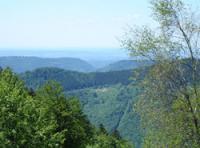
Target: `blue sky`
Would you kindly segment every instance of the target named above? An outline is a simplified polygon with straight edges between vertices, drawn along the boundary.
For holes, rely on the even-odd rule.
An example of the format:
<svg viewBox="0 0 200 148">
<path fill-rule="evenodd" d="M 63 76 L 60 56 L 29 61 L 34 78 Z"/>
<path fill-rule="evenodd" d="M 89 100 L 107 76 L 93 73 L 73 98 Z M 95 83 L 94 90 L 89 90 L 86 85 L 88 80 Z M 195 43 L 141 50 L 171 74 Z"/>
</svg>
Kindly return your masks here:
<svg viewBox="0 0 200 148">
<path fill-rule="evenodd" d="M 128 25 L 138 25 L 147 24 L 152 25 L 153 23 L 149 17 L 151 14 L 149 8 L 149 0 L 0 0 L 0 48 L 56 48 L 83 47 L 85 48 L 89 47 L 104 48 L 119 47 L 119 41 L 117 40 L 123 33 Z M 200 0 L 188 0 L 194 3 Z"/>
</svg>

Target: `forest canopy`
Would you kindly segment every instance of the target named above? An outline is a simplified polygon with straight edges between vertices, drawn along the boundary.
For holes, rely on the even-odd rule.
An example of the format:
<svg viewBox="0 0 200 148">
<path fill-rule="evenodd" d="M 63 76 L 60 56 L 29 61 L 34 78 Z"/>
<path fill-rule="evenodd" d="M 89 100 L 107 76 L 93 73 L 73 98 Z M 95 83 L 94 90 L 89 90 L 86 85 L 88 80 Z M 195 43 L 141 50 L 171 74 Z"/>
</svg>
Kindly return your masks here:
<svg viewBox="0 0 200 148">
<path fill-rule="evenodd" d="M 50 81 L 36 91 L 30 90 L 26 88 L 23 81 L 19 79 L 17 75 L 13 73 L 10 69 L 5 69 L 0 71 L 0 126 L 0 147 L 70 147 L 82 148 L 87 147 L 97 147 L 95 148 L 104 147 L 112 147 L 127 148 L 132 147 L 129 143 L 122 139 L 119 135 L 107 133 L 104 129 L 102 132 L 102 127 L 99 129 L 94 127 L 89 121 L 82 111 L 79 101 L 75 98 L 66 98 L 62 91 L 62 87 L 57 83 L 53 81 Z"/>
</svg>

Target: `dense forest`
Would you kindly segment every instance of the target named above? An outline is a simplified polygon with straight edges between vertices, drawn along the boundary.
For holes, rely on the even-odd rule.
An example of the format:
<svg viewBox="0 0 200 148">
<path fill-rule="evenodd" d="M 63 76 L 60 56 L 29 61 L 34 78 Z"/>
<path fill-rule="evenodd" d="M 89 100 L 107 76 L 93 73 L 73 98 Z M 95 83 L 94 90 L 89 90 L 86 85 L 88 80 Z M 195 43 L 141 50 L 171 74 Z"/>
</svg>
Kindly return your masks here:
<svg viewBox="0 0 200 148">
<path fill-rule="evenodd" d="M 58 147 L 81 148 L 129 148 L 133 147 L 142 148 L 200 148 L 200 59 L 200 21 L 199 14 L 181 0 L 151 0 L 152 18 L 155 22 L 155 25 L 151 26 L 132 27 L 126 32 L 121 41 L 122 46 L 129 51 L 130 55 L 140 59 L 134 66 L 130 66 L 131 61 L 121 61 L 99 70 L 105 72 L 90 72 L 86 73 L 66 70 L 55 66 L 49 68 L 45 67 L 21 73 L 14 73 L 11 69 L 3 67 L 0 72 L 0 147 L 34 147 Z"/>
<path fill-rule="evenodd" d="M 111 85 L 120 83 L 125 85 L 130 83 L 132 81 L 129 79 L 132 75 L 132 70 L 119 71 L 103 72 L 83 73 L 71 71 L 66 71 L 62 69 L 54 68 L 41 68 L 35 70 L 31 72 L 30 71 L 22 74 L 20 74 L 20 76 L 26 83 L 29 88 L 33 88 L 34 89 L 43 85 L 46 81 L 50 80 L 54 80 L 60 83 L 63 87 L 65 91 L 91 87 Z"/>
<path fill-rule="evenodd" d="M 103 72 L 116 71 L 129 70 L 133 70 L 141 67 L 148 66 L 152 65 L 153 63 L 152 61 L 148 60 L 141 59 L 143 60 L 123 60 L 112 63 L 104 67 L 97 70 L 98 71 Z"/>
<path fill-rule="evenodd" d="M 144 66 L 134 70 L 115 71 L 109 72 L 82 73 L 78 72 L 66 71 L 61 69 L 55 68 L 43 68 L 35 70 L 31 72 L 30 71 L 19 75 L 24 81 L 27 87 L 34 90 L 40 87 L 50 80 L 53 80 L 58 82 L 63 86 L 63 90 L 66 96 L 70 97 L 75 96 L 79 99 L 84 112 L 88 117 L 91 123 L 98 127 L 100 123 L 105 126 L 106 130 L 110 133 L 116 130 L 119 131 L 120 135 L 124 138 L 135 144 L 137 147 L 140 145 L 142 137 L 142 132 L 140 129 L 140 119 L 139 114 L 133 111 L 132 106 L 137 100 L 137 95 L 139 94 L 138 83 L 143 80 L 145 76 L 148 72 L 149 67 Z M 135 80 L 130 77 L 138 77 Z M 112 103 L 112 107 L 110 106 Z M 104 110 L 101 109 L 104 108 Z"/>
<path fill-rule="evenodd" d="M 139 147 L 143 136 L 142 132 L 140 129 L 140 118 L 138 113 L 133 110 L 133 106 L 132 105 L 137 102 L 137 96 L 139 92 L 137 88 L 131 85 L 123 86 L 125 85 L 116 84 L 118 85 L 113 85 L 105 87 L 92 88 L 88 88 L 79 90 L 67 91 L 66 94 L 68 96 L 75 96 L 79 98 L 83 108 L 83 112 L 88 116 L 88 118 L 91 122 L 93 124 L 98 127 L 99 124 L 103 124 L 107 131 L 110 133 L 113 131 L 117 130 L 123 138 L 129 141 L 135 145 L 137 147 Z"/>
<path fill-rule="evenodd" d="M 15 74 L 9 69 L 5 69 L 0 71 L 0 94 L 1 98 L 0 100 L 1 104 L 0 113 L 0 123 L 1 127 L 0 138 L 0 146 L 3 147 L 73 147 L 78 147 L 76 148 L 89 147 L 87 148 L 94 147 L 114 147 L 127 148 L 132 147 L 129 143 L 122 139 L 117 130 L 116 130 L 109 134 L 105 129 L 103 125 L 100 125 L 98 129 L 94 127 L 83 113 L 79 102 L 75 97 L 66 98 L 62 91 L 62 87 L 55 82 L 52 81 L 47 83 L 36 91 L 31 91 L 25 87 L 23 81 Z"/>
</svg>

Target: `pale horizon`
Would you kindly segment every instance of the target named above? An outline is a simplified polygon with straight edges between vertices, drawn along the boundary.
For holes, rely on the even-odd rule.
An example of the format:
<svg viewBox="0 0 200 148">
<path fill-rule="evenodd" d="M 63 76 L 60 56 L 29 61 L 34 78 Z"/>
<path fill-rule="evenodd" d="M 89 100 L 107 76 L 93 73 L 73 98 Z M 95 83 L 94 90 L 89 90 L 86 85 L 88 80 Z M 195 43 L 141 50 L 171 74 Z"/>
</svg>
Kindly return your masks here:
<svg viewBox="0 0 200 148">
<path fill-rule="evenodd" d="M 140 1 L 126 0 L 122 1 L 118 0 L 83 0 L 85 1 L 77 0 L 72 1 L 70 0 L 31 0 L 27 1 L 23 0 L 9 0 L 0 2 L 0 18 L 1 22 L 0 27 L 0 49 L 4 48 L 11 49 L 26 49 L 28 50 L 32 48 L 71 48 L 120 48 L 120 44 L 118 40 L 124 32 L 127 25 L 136 24 L 148 23 L 149 18 L 148 0 Z"/>
<path fill-rule="evenodd" d="M 120 43 L 119 39 L 121 38 L 128 27 L 136 25 L 139 26 L 146 24 L 146 25 L 155 26 L 154 22 L 150 17 L 152 14 L 150 8 L 149 0 L 136 1 L 132 0 L 83 0 L 55 0 L 28 0 L 30 1 L 22 0 L 9 0 L 5 1 L 0 1 L 0 50 L 5 49 L 11 50 L 20 49 L 28 50 L 35 49 L 52 49 L 67 48 L 89 48 L 94 50 L 94 48 L 120 48 Z M 196 6 L 198 0 L 184 0 L 189 4 Z"/>
</svg>

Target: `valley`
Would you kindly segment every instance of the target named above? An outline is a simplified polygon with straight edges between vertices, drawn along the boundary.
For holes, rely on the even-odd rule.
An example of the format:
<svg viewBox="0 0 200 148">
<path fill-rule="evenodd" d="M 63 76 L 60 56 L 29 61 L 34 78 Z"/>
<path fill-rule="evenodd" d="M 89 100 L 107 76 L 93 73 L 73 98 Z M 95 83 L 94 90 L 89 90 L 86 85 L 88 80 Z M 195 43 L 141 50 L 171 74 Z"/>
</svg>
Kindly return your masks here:
<svg viewBox="0 0 200 148">
<path fill-rule="evenodd" d="M 58 82 L 62 86 L 67 97 L 71 97 L 75 96 L 79 99 L 84 112 L 88 117 L 92 124 L 94 124 L 97 128 L 101 124 L 111 133 L 117 130 L 123 138 L 127 140 L 136 145 L 136 147 L 140 147 L 142 136 L 143 135 L 140 126 L 140 118 L 138 113 L 134 111 L 134 105 L 137 101 L 137 96 L 139 93 L 138 82 L 139 84 L 138 78 L 143 79 L 148 68 L 145 68 L 146 62 L 145 60 L 143 64 L 141 61 L 138 65 L 137 61 L 134 67 L 131 65 L 135 62 L 117 62 L 113 64 L 120 71 L 115 71 L 116 69 L 111 69 L 106 72 L 92 72 L 86 73 L 71 71 L 66 70 L 57 68 L 41 68 L 23 73 L 19 74 L 20 78 L 23 79 L 28 88 L 36 90 L 46 83 L 51 80 Z M 130 70 L 120 70 L 122 67 Z"/>
</svg>

